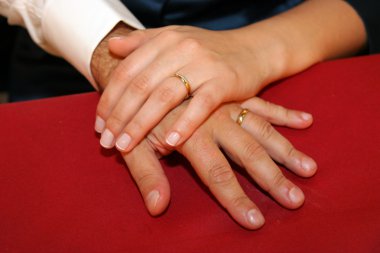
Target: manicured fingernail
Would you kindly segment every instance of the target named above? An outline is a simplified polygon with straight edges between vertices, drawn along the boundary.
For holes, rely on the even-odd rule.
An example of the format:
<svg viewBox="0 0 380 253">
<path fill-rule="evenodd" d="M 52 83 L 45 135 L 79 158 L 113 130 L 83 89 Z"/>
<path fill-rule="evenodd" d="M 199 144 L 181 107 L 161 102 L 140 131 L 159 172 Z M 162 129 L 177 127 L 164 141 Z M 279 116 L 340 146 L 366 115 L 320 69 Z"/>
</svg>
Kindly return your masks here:
<svg viewBox="0 0 380 253">
<path fill-rule="evenodd" d="M 312 115 L 308 113 L 304 113 L 303 111 L 300 116 L 303 121 L 310 121 L 312 119 Z"/>
<path fill-rule="evenodd" d="M 95 127 L 95 131 L 98 133 L 102 133 L 104 130 L 105 126 L 105 122 L 100 116 L 96 116 Z"/>
<path fill-rule="evenodd" d="M 159 191 L 155 190 L 154 190 L 150 192 L 147 196 L 148 205 L 154 208 L 156 208 L 158 201 L 160 197 L 160 195 Z"/>
<path fill-rule="evenodd" d="M 110 130 L 106 129 L 105 129 L 101 136 L 100 143 L 102 147 L 107 148 L 112 148 L 114 145 L 114 136 Z"/>
<path fill-rule="evenodd" d="M 131 141 L 131 137 L 128 134 L 124 133 L 118 138 L 117 142 L 116 140 L 116 145 L 119 150 L 125 151 L 128 147 Z"/>
<path fill-rule="evenodd" d="M 317 166 L 314 160 L 310 158 L 306 157 L 302 159 L 301 164 L 302 168 L 306 171 L 311 171 L 315 170 Z"/>
<path fill-rule="evenodd" d="M 110 38 L 109 37 L 109 41 L 116 40 L 114 41 L 121 40 L 125 37 L 115 36 Z"/>
<path fill-rule="evenodd" d="M 262 226 L 264 224 L 265 220 L 261 213 L 255 209 L 252 209 L 247 212 L 247 218 L 250 223 L 255 226 L 258 227 Z"/>
<path fill-rule="evenodd" d="M 166 140 L 167 144 L 169 144 L 171 146 L 176 146 L 176 145 L 179 141 L 180 140 L 180 136 L 179 133 L 175 132 L 171 132 L 168 136 Z"/>
<path fill-rule="evenodd" d="M 304 195 L 302 191 L 297 187 L 293 187 L 292 190 L 291 188 L 288 194 L 289 194 L 289 199 L 294 203 L 299 203 L 303 201 L 304 197 Z"/>
</svg>

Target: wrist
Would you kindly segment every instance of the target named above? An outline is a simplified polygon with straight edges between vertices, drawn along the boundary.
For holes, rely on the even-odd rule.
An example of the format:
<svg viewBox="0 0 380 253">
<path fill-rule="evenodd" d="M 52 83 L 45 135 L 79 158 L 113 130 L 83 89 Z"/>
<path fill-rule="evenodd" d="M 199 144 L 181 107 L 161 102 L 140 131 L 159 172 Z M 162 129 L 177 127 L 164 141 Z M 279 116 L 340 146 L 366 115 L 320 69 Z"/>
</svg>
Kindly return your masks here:
<svg viewBox="0 0 380 253">
<path fill-rule="evenodd" d="M 120 22 L 106 35 L 98 45 L 94 51 L 92 56 L 90 65 L 92 74 L 94 78 L 97 83 L 99 90 L 103 90 L 106 86 L 114 69 L 117 67 L 121 59 L 110 53 L 108 47 L 108 40 L 114 37 L 125 36 L 127 35 L 135 29 L 125 24 Z"/>
<path fill-rule="evenodd" d="M 354 54 L 362 48 L 365 43 L 366 38 L 364 25 L 353 9 L 345 1 L 319 0 L 311 0 L 304 2 L 291 10 L 243 28 L 239 29 L 241 35 L 239 39 L 243 41 L 243 46 L 250 48 L 251 52 L 257 63 L 253 67 L 261 72 L 261 80 L 264 85 L 274 81 L 294 74 L 304 70 L 316 63 L 326 60 L 350 55 Z"/>
<path fill-rule="evenodd" d="M 259 23 L 252 25 L 235 30 L 235 41 L 238 41 L 237 45 L 245 51 L 249 56 L 251 68 L 255 70 L 255 80 L 250 81 L 258 85 L 258 91 L 259 91 L 270 83 L 283 77 L 283 76 L 286 71 L 286 67 L 288 59 L 289 50 L 286 45 L 285 41 L 279 35 L 269 29 L 267 29 L 265 24 Z"/>
</svg>

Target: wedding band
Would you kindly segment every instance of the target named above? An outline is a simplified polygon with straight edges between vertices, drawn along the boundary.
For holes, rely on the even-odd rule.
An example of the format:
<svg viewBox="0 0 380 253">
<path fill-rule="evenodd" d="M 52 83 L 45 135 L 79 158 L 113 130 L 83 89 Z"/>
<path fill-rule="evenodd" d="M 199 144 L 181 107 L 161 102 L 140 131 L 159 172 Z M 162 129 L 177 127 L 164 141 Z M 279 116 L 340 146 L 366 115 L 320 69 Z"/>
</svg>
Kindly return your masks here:
<svg viewBox="0 0 380 253">
<path fill-rule="evenodd" d="M 186 77 L 180 74 L 176 73 L 175 76 L 176 77 L 180 79 L 185 87 L 187 92 L 187 95 L 185 99 L 189 98 L 191 94 L 191 88 L 190 83 Z"/>
<path fill-rule="evenodd" d="M 239 126 L 241 126 L 246 116 L 249 111 L 248 109 L 243 108 L 239 115 L 238 116 L 236 122 Z"/>
</svg>

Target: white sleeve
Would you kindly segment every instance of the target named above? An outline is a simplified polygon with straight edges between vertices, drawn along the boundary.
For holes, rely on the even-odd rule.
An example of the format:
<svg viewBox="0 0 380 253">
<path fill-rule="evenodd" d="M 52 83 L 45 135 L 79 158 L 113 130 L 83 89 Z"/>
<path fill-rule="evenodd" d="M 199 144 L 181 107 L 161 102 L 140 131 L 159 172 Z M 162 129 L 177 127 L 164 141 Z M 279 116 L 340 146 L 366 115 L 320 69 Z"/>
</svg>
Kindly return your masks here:
<svg viewBox="0 0 380 253">
<path fill-rule="evenodd" d="M 90 69 L 90 63 L 93 52 L 99 43 L 112 29 L 118 22 L 122 21 L 131 26 L 137 29 L 145 28 L 119 0 L 0 0 L 0 14 L 7 17 L 10 24 L 25 26 L 35 42 L 48 52 L 62 57 L 72 64 L 78 70 L 96 87 Z"/>
</svg>

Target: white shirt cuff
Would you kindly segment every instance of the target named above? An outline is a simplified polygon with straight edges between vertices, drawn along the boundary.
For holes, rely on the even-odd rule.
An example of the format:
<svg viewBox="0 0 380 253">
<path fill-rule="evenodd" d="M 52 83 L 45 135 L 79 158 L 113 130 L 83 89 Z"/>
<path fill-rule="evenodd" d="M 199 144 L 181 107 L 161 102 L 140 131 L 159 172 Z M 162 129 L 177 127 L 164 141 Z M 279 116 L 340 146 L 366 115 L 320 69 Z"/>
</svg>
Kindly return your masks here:
<svg viewBox="0 0 380 253">
<path fill-rule="evenodd" d="M 87 78 L 95 88 L 96 83 L 91 74 L 90 64 L 93 52 L 102 39 L 113 29 L 115 25 L 121 21 L 137 29 L 143 29 L 144 27 L 120 1 L 116 0 L 49 0 L 44 9 L 42 21 L 42 34 L 46 43 L 42 42 L 41 46 L 50 52 L 61 56 L 69 62 Z"/>
</svg>

